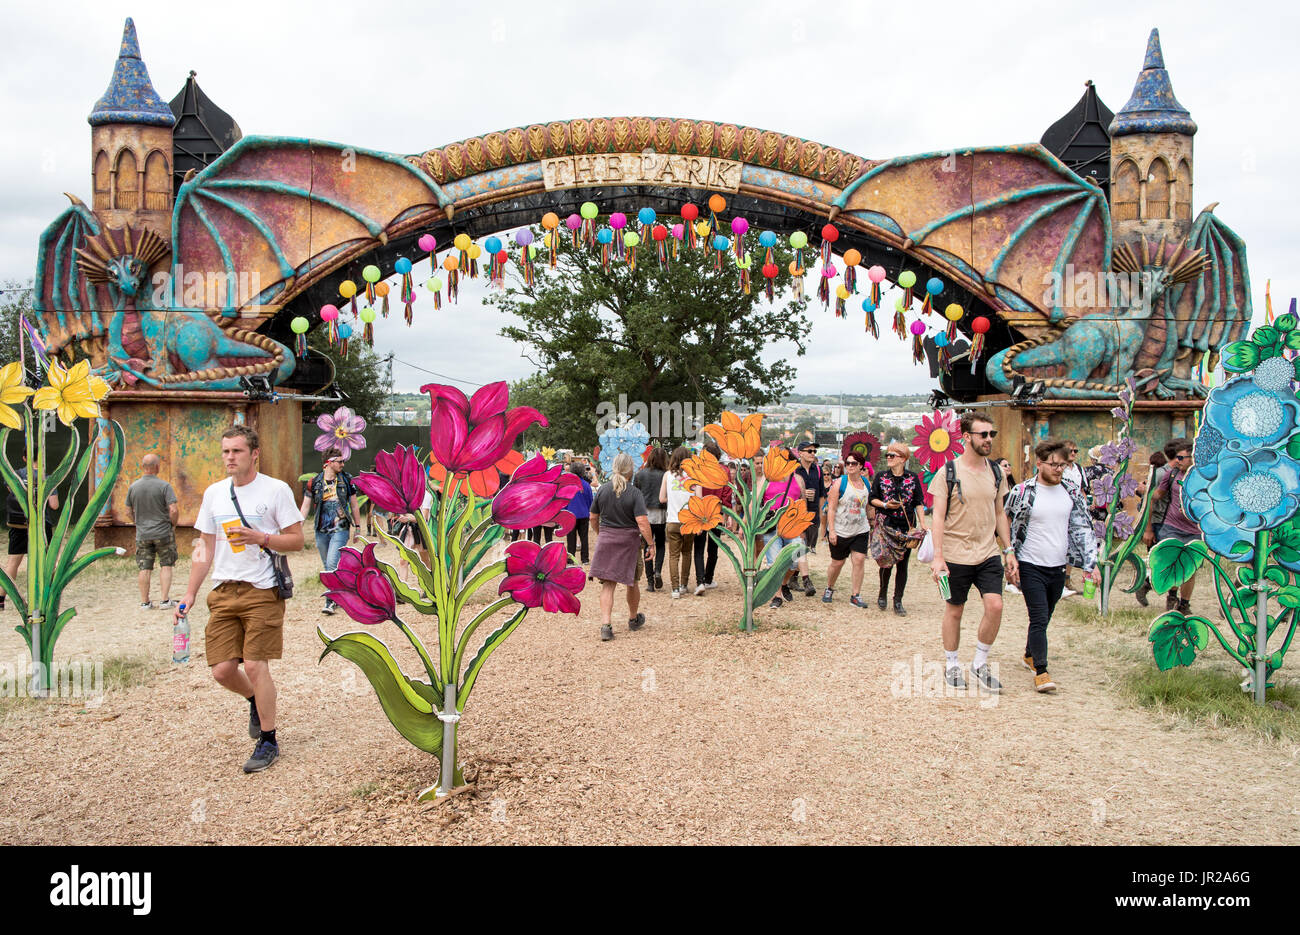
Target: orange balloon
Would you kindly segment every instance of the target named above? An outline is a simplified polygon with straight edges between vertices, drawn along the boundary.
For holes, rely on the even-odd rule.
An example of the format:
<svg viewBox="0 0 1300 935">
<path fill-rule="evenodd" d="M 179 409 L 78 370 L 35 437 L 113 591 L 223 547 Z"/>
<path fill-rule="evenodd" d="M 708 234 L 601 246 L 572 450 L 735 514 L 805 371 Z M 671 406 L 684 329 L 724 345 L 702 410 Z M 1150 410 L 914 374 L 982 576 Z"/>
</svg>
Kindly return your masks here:
<svg viewBox="0 0 1300 935">
<path fill-rule="evenodd" d="M 446 270 L 450 271 L 454 271 L 458 269 L 459 263 L 458 259 L 455 255 L 449 254 L 444 260 L 443 265 Z"/>
<path fill-rule="evenodd" d="M 377 296 L 384 297 L 388 295 L 390 290 L 390 285 L 386 282 L 380 282 L 375 285 L 375 292 Z"/>
<path fill-rule="evenodd" d="M 547 212 L 542 219 L 542 226 L 548 230 L 553 230 L 557 228 L 559 224 L 559 219 L 557 214 L 553 212 Z"/>
<path fill-rule="evenodd" d="M 856 266 L 862 261 L 861 253 L 856 249 L 851 248 L 843 254 L 844 262 L 849 266 Z"/>
<path fill-rule="evenodd" d="M 715 213 L 719 213 L 725 210 L 726 206 L 726 200 L 720 194 L 715 194 L 710 196 L 708 203 L 711 210 Z"/>
<path fill-rule="evenodd" d="M 795 261 L 791 261 L 788 267 L 790 274 L 794 276 L 802 276 L 804 273 L 804 269 L 798 266 Z"/>
</svg>

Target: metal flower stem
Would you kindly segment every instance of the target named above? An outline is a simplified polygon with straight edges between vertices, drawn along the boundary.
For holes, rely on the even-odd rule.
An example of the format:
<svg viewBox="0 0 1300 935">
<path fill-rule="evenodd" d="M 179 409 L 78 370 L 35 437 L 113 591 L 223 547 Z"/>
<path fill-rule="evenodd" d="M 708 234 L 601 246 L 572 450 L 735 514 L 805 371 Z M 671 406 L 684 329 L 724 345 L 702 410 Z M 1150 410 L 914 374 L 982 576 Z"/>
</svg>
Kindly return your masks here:
<svg viewBox="0 0 1300 935">
<path fill-rule="evenodd" d="M 1256 705 L 1265 705 L 1268 656 L 1267 644 L 1268 640 L 1268 584 L 1265 575 L 1269 551 L 1269 542 L 1270 536 L 1268 530 L 1261 530 L 1255 534 L 1255 550 L 1254 563 L 1255 581 L 1251 584 L 1256 593 L 1256 624 L 1254 692 Z"/>
<path fill-rule="evenodd" d="M 26 495 L 29 542 L 27 566 L 28 588 L 29 628 L 33 669 L 31 690 L 34 697 L 45 697 L 47 686 L 41 630 L 44 622 L 42 609 L 43 605 L 39 591 L 40 575 L 39 565 L 44 553 L 43 541 L 44 533 L 43 516 L 38 515 L 39 506 L 43 501 L 36 498 L 38 476 L 43 484 L 42 472 L 34 455 L 32 413 L 24 407 L 25 446 L 27 471 Z M 44 440 L 42 435 L 40 444 L 36 446 L 43 454 Z M 36 538 L 38 528 L 41 539 Z"/>
</svg>

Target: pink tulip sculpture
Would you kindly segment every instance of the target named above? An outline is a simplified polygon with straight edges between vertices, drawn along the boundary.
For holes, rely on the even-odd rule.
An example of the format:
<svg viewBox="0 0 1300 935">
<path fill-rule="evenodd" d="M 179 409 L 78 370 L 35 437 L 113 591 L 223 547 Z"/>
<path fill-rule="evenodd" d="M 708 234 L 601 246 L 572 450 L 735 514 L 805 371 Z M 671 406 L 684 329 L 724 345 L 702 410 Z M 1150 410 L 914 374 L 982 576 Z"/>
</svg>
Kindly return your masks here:
<svg viewBox="0 0 1300 935">
<path fill-rule="evenodd" d="M 528 407 L 509 408 L 505 382 L 485 386 L 469 398 L 453 386 L 429 385 L 421 389 L 432 397 L 431 455 L 447 470 L 446 490 L 436 497 L 431 521 L 419 511 L 429 485 L 428 474 L 412 447 L 378 454 L 373 472 L 360 473 L 355 483 L 379 509 L 396 514 L 411 513 L 430 560 L 426 565 L 416 550 L 381 531 L 381 535 L 417 573 L 418 588 L 403 583 L 393 566 L 376 558 L 376 543 L 342 550 L 337 570 L 321 575 L 329 597 L 356 621 L 368 627 L 392 623 L 412 645 L 424 666 L 426 679 L 407 678 L 385 643 L 364 629 L 332 637 L 318 629 L 327 656 L 331 651 L 355 663 L 369 679 L 390 722 L 413 745 L 440 758 L 439 782 L 420 794 L 422 800 L 446 795 L 464 782 L 456 757 L 457 725 L 484 663 L 535 607 L 547 613 L 578 613 L 586 574 L 568 563 L 564 543 L 512 542 L 504 559 L 477 570 L 478 563 L 507 530 L 554 523 L 563 534 L 573 527 L 575 517 L 565 509 L 580 485 L 578 479 L 536 457 L 522 464 L 491 501 L 478 498 L 468 486 L 468 474 L 498 464 L 530 424 L 547 424 L 542 414 Z M 400 604 L 436 618 L 437 642 L 433 653 L 397 612 Z M 461 617 L 475 592 L 496 582 L 495 597 L 462 626 Z M 475 638 L 481 627 L 490 623 L 485 637 Z"/>
</svg>

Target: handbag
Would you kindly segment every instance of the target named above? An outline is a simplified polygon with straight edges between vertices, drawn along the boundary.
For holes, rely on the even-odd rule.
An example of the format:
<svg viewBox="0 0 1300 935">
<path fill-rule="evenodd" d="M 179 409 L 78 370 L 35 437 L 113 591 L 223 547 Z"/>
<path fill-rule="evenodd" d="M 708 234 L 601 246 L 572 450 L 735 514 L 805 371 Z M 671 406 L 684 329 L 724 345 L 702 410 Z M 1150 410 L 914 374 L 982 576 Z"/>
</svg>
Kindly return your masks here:
<svg viewBox="0 0 1300 935">
<path fill-rule="evenodd" d="M 934 548 L 930 531 L 927 530 L 917 550 L 917 560 L 923 564 L 930 564 L 934 559 Z"/>
<path fill-rule="evenodd" d="M 273 551 L 263 546 L 258 547 L 271 558 L 274 581 L 274 589 L 278 598 L 285 600 L 293 598 L 294 584 L 287 556 Z M 235 491 L 235 486 L 232 479 L 230 489 L 230 495 L 241 521 L 245 527 L 251 528 L 240 507 Z"/>
</svg>

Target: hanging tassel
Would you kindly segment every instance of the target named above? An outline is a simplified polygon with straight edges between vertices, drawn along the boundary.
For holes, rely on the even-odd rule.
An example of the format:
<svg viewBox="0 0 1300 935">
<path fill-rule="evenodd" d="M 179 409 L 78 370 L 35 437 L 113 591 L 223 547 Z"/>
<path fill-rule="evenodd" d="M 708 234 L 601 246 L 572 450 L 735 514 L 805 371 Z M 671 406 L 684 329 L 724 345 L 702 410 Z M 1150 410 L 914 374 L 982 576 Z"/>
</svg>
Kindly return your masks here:
<svg viewBox="0 0 1300 935">
<path fill-rule="evenodd" d="M 925 357 L 922 334 L 913 334 L 912 355 L 914 363 L 922 363 Z"/>
<path fill-rule="evenodd" d="M 751 295 L 751 289 L 750 270 L 752 266 L 752 257 L 748 254 L 744 254 L 743 258 L 738 258 L 735 262 L 739 270 L 739 284 L 744 295 Z"/>
<path fill-rule="evenodd" d="M 531 245 L 526 245 L 521 248 L 521 266 L 524 283 L 526 288 L 530 288 L 534 285 L 535 273 L 534 265 L 531 256 Z"/>
<path fill-rule="evenodd" d="M 796 302 L 803 302 L 805 293 L 804 282 L 805 269 L 795 261 L 791 262 L 788 268 L 791 276 L 791 284 L 793 296 Z M 796 258 L 798 255 L 798 251 L 796 251 Z"/>
<path fill-rule="evenodd" d="M 547 231 L 545 235 L 545 239 L 548 252 L 548 264 L 550 268 L 554 269 L 557 265 L 560 237 L 558 228 Z"/>
<path fill-rule="evenodd" d="M 373 304 L 376 293 L 375 284 L 369 281 L 366 281 L 365 292 L 367 304 Z"/>
<path fill-rule="evenodd" d="M 880 283 L 873 281 L 870 290 L 870 299 L 873 306 L 879 307 L 881 295 Z"/>
<path fill-rule="evenodd" d="M 835 316 L 838 318 L 847 318 L 846 307 L 846 299 L 840 296 L 837 291 L 835 306 Z"/>
<path fill-rule="evenodd" d="M 931 312 L 933 307 L 932 302 L 932 295 L 927 291 L 922 301 L 921 308 L 921 313 L 928 316 Z"/>
<path fill-rule="evenodd" d="M 863 307 L 865 315 L 865 329 L 867 333 L 871 334 L 873 338 L 879 340 L 879 330 L 875 312 L 877 308 L 868 301 L 864 301 Z"/>
<path fill-rule="evenodd" d="M 454 303 L 458 304 L 458 288 L 460 272 L 458 267 L 449 270 L 448 283 L 448 297 Z M 387 317 L 387 311 L 385 306 L 385 317 Z"/>
<path fill-rule="evenodd" d="M 819 283 L 817 291 L 817 296 L 825 308 L 828 307 L 830 298 L 829 285 L 829 279 L 824 275 L 819 276 Z"/>
<path fill-rule="evenodd" d="M 300 333 L 295 335 L 295 347 L 296 355 L 301 358 L 305 358 L 308 353 L 308 348 L 307 337 L 305 333 Z"/>
<path fill-rule="evenodd" d="M 977 371 L 978 363 L 978 359 L 983 350 L 985 339 L 984 333 L 980 332 L 973 333 L 970 349 L 970 357 L 971 365 L 970 372 L 974 375 Z"/>
<path fill-rule="evenodd" d="M 405 302 L 404 313 L 405 322 L 409 328 L 413 324 L 413 310 L 412 301 Z M 411 297 L 413 302 L 414 296 Z"/>
<path fill-rule="evenodd" d="M 333 346 L 339 341 L 337 319 L 334 319 L 329 322 L 327 337 L 330 345 Z"/>
<path fill-rule="evenodd" d="M 367 345 L 373 347 L 374 341 L 374 337 L 373 320 L 364 323 L 363 330 L 363 339 Z"/>
<path fill-rule="evenodd" d="M 897 301 L 892 330 L 900 339 L 906 341 L 908 334 L 904 309 L 901 297 Z"/>
<path fill-rule="evenodd" d="M 441 308 L 441 289 L 433 292 L 433 303 L 435 311 L 440 310 Z"/>
</svg>

